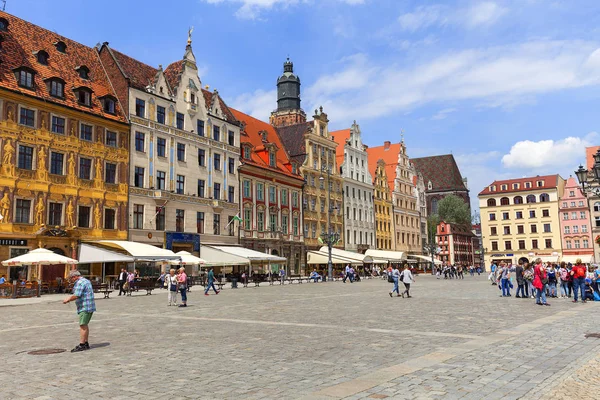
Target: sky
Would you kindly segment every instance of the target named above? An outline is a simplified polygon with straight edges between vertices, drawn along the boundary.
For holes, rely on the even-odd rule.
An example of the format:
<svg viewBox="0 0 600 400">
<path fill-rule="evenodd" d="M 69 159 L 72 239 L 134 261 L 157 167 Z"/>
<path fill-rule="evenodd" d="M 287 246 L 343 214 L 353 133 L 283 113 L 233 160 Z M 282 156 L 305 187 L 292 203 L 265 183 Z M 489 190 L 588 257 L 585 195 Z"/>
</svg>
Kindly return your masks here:
<svg viewBox="0 0 600 400">
<path fill-rule="evenodd" d="M 386 139 L 397 143 L 403 130 L 409 156 L 414 157 L 453 153 L 468 182 L 473 206 L 477 206 L 477 194 L 494 180 L 558 173 L 566 180 L 585 158 L 584 146 L 599 145 L 598 108 L 600 101 L 600 2 L 593 0 L 410 1 L 406 0 L 262 0 L 122 1 L 106 0 L 101 3 L 84 1 L 8 0 L 5 11 L 90 46 L 107 41 L 112 47 L 155 67 L 182 59 L 189 26 L 193 26 L 193 50 L 197 58 L 202 84 L 218 89 L 227 104 L 266 121 L 276 105 L 276 78 L 282 73 L 283 63 L 289 55 L 302 82 L 302 106 L 310 117 L 320 105 L 329 116 L 331 130 L 349 128 L 354 120 L 360 125 L 364 142 L 371 147 L 381 145 Z"/>
</svg>

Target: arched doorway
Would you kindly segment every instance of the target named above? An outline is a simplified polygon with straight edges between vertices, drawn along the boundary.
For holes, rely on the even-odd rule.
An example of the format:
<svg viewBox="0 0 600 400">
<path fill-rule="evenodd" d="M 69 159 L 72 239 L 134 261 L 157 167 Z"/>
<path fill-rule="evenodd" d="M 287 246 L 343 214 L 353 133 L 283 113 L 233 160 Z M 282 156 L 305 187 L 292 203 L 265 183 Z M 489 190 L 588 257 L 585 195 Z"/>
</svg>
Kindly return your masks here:
<svg viewBox="0 0 600 400">
<path fill-rule="evenodd" d="M 41 281 L 48 282 L 56 280 L 58 278 L 64 278 L 65 274 L 65 264 L 61 264 L 57 265 L 45 265 L 41 266 Z M 52 247 L 47 249 L 59 255 L 66 256 L 65 252 L 60 248 L 56 247 Z"/>
</svg>

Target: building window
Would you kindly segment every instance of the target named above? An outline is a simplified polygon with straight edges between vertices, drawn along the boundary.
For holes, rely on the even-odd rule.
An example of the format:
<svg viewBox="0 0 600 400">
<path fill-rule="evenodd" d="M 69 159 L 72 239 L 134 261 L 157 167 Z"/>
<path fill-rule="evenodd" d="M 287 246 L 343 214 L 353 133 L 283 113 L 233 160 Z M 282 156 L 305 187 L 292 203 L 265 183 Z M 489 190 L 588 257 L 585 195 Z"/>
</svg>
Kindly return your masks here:
<svg viewBox="0 0 600 400">
<path fill-rule="evenodd" d="M 176 193 L 179 194 L 184 194 L 185 184 L 185 177 L 182 175 L 177 175 L 176 186 Z"/>
<path fill-rule="evenodd" d="M 82 140 L 89 141 L 93 141 L 93 127 L 90 125 L 85 124 L 81 124 L 80 127 L 80 139 Z"/>
<path fill-rule="evenodd" d="M 582 225 L 582 233 L 586 233 L 588 232 L 587 227 L 587 225 Z"/>
<path fill-rule="evenodd" d="M 163 124 L 165 124 L 165 108 L 161 106 L 157 106 L 157 122 Z"/>
<path fill-rule="evenodd" d="M 516 219 L 521 219 L 523 218 L 523 214 L 522 211 L 517 211 L 516 214 Z"/>
<path fill-rule="evenodd" d="M 257 228 L 259 232 L 263 232 L 264 230 L 264 212 L 262 211 L 258 211 L 257 214 Z"/>
<path fill-rule="evenodd" d="M 33 147 L 27 146 L 19 145 L 18 168 L 22 169 L 33 170 Z"/>
<path fill-rule="evenodd" d="M 139 204 L 134 204 L 133 221 L 133 228 L 136 229 L 143 229 L 143 224 L 144 206 Z"/>
<path fill-rule="evenodd" d="M 49 56 L 48 53 L 42 50 L 37 52 L 37 60 L 40 64 L 44 65 L 48 65 L 48 60 Z"/>
<path fill-rule="evenodd" d="M 50 173 L 56 175 L 63 175 L 64 173 L 64 154 L 60 153 L 52 152 L 50 158 Z"/>
<path fill-rule="evenodd" d="M 20 70 L 18 73 L 18 82 L 19 86 L 20 86 L 31 89 L 33 86 L 34 81 L 33 78 L 33 73 L 29 71 L 24 70 Z"/>
<path fill-rule="evenodd" d="M 106 97 L 102 100 L 103 102 L 103 107 L 105 112 L 111 114 L 115 114 L 116 105 L 114 99 L 107 97 Z"/>
<path fill-rule="evenodd" d="M 299 199 L 298 194 L 297 192 L 293 192 L 292 195 L 292 207 L 293 207 L 297 208 L 299 203 Z"/>
<path fill-rule="evenodd" d="M 544 193 L 540 195 L 540 202 L 549 202 L 550 200 L 550 196 L 546 193 Z"/>
<path fill-rule="evenodd" d="M 157 156 L 160 157 L 166 157 L 166 139 L 162 138 L 158 137 L 160 138 L 157 138 Z"/>
<path fill-rule="evenodd" d="M 293 222 L 293 235 L 297 236 L 299 233 L 299 218 L 294 216 L 292 220 Z"/>
<path fill-rule="evenodd" d="M 523 198 L 520 196 L 515 196 L 513 200 L 514 204 L 523 204 Z"/>
<path fill-rule="evenodd" d="M 234 174 L 235 172 L 235 159 L 231 157 L 229 157 L 228 160 L 228 170 L 229 174 Z"/>
<path fill-rule="evenodd" d="M 30 109 L 25 108 L 21 108 L 20 111 L 20 124 L 25 126 L 34 127 L 35 125 L 35 111 Z"/>
<path fill-rule="evenodd" d="M 53 80 L 49 82 L 50 90 L 50 95 L 54 97 L 60 98 L 64 98 L 64 86 L 63 82 L 57 80 Z"/>
<path fill-rule="evenodd" d="M 220 197 L 221 187 L 220 183 L 214 183 L 213 190 L 213 198 L 216 200 L 220 200 Z"/>
<path fill-rule="evenodd" d="M 493 241 L 491 242 L 492 248 L 493 251 L 497 251 L 498 249 L 498 243 L 497 241 Z"/>
<path fill-rule="evenodd" d="M 530 226 L 531 232 L 532 233 L 537 233 L 537 225 L 533 224 Z"/>
<path fill-rule="evenodd" d="M 497 227 L 491 227 L 490 230 L 490 234 L 495 236 L 496 234 L 497 236 Z"/>
<path fill-rule="evenodd" d="M 213 125 L 213 139 L 216 141 L 220 141 L 220 128 L 219 126 Z"/>
<path fill-rule="evenodd" d="M 569 193 L 569 197 L 574 197 L 575 196 L 575 192 L 574 191 L 570 191 Z"/>
<path fill-rule="evenodd" d="M 572 212 L 571 215 L 571 219 L 576 220 L 577 220 L 577 212 Z"/>
<path fill-rule="evenodd" d="M 272 232 L 276 232 L 277 230 L 277 215 L 275 214 L 270 214 L 269 219 L 269 230 Z"/>
<path fill-rule="evenodd" d="M 185 160 L 185 144 L 181 143 L 177 143 L 177 160 L 180 161 L 184 162 Z"/>
<path fill-rule="evenodd" d="M 87 206 L 79 206 L 78 211 L 78 226 L 84 228 L 89 228 L 90 214 L 91 208 Z"/>
<path fill-rule="evenodd" d="M 566 248 L 568 249 L 572 249 L 572 242 L 571 240 L 567 240 L 566 243 Z"/>
<path fill-rule="evenodd" d="M 510 235 L 510 228 L 509 226 L 505 226 L 503 230 L 505 235 Z"/>
<path fill-rule="evenodd" d="M 177 112 L 176 115 L 176 127 L 179 129 L 183 130 L 184 128 L 184 114 Z"/>
<path fill-rule="evenodd" d="M 105 170 L 105 182 L 111 184 L 115 184 L 116 182 L 116 177 L 117 165 L 112 163 L 106 163 Z"/>
<path fill-rule="evenodd" d="M 264 187 L 263 183 L 257 183 L 256 186 L 256 196 L 258 201 L 264 201 Z"/>
<path fill-rule="evenodd" d="M 517 228 L 517 233 L 520 234 L 524 234 L 524 226 L 522 225 L 518 225 Z"/>
<path fill-rule="evenodd" d="M 552 248 L 552 239 L 545 239 L 545 247 L 548 248 Z"/>
<path fill-rule="evenodd" d="M 78 73 L 80 78 L 85 79 L 89 79 L 89 69 L 85 66 L 81 66 L 76 69 L 76 70 Z"/>
<path fill-rule="evenodd" d="M 275 204 L 277 203 L 276 188 L 275 186 L 269 186 L 269 203 L 271 204 Z"/>
<path fill-rule="evenodd" d="M 235 203 L 235 190 L 234 186 L 229 186 L 228 189 L 228 202 L 233 203 Z"/>
<path fill-rule="evenodd" d="M 15 223 L 26 223 L 24 224 L 30 223 L 30 218 L 31 200 L 17 199 L 16 204 L 16 210 Z"/>
<path fill-rule="evenodd" d="M 529 215 L 530 218 L 535 218 L 536 216 L 535 210 L 530 210 Z"/>
<path fill-rule="evenodd" d="M 213 219 L 213 231 L 215 235 L 219 235 L 221 234 L 220 217 L 221 217 L 220 214 L 214 214 Z"/>
<path fill-rule="evenodd" d="M 227 223 L 228 230 L 228 234 L 229 236 L 233 236 L 235 235 L 235 231 L 234 216 L 228 216 L 228 225 Z"/>
<path fill-rule="evenodd" d="M 542 212 L 542 216 L 544 217 L 548 217 L 550 216 L 549 211 L 549 209 L 543 209 Z"/>
<path fill-rule="evenodd" d="M 544 224 L 544 232 L 549 233 L 547 232 L 551 232 L 551 225 L 549 224 Z"/>
<path fill-rule="evenodd" d="M 156 230 L 160 231 L 164 231 L 165 230 L 165 226 L 166 216 L 165 208 L 164 206 L 162 207 L 156 207 L 156 219 L 155 224 Z"/>
<path fill-rule="evenodd" d="M 184 223 L 185 211 L 182 209 L 176 209 L 176 232 L 184 232 Z"/>
<path fill-rule="evenodd" d="M 204 212 L 197 212 L 197 222 L 196 220 L 197 228 L 197 233 L 202 234 L 204 234 L 205 226 L 205 216 Z"/>
<path fill-rule="evenodd" d="M 508 220 L 509 218 L 509 214 L 508 212 L 504 212 L 502 213 L 503 217 L 503 220 Z"/>
<path fill-rule="evenodd" d="M 5 33 L 8 29 L 8 21 L 4 18 L 0 18 L 0 31 L 5 31 Z"/>
<path fill-rule="evenodd" d="M 573 233 L 575 234 L 579 233 L 579 227 L 580 226 L 576 225 L 574 226 L 573 227 Z"/>
<path fill-rule="evenodd" d="M 156 189 L 161 190 L 166 190 L 166 172 L 164 171 L 157 171 L 156 180 Z"/>
<path fill-rule="evenodd" d="M 205 196 L 205 180 L 203 180 L 199 179 L 197 185 L 197 196 L 201 198 L 204 198 Z"/>
<path fill-rule="evenodd" d="M 235 135 L 234 131 L 230 130 L 228 132 L 228 144 L 232 146 L 235 146 Z"/>
<path fill-rule="evenodd" d="M 564 233 L 566 234 L 570 234 L 570 226 L 565 226 L 564 229 Z"/>
<path fill-rule="evenodd" d="M 115 229 L 115 217 L 116 213 L 114 209 L 105 208 L 104 213 L 104 229 Z"/>
<path fill-rule="evenodd" d="M 145 148 L 145 134 L 141 132 L 136 132 L 135 135 L 135 147 L 136 151 L 143 152 L 144 152 Z"/>
<path fill-rule="evenodd" d="M 58 51 L 62 53 L 66 53 L 66 45 L 63 41 L 59 41 L 55 43 L 55 47 L 57 50 Z"/>
<path fill-rule="evenodd" d="M 510 203 L 509 199 L 506 197 L 502 197 L 500 200 L 500 204 L 503 205 L 509 205 Z"/>
<path fill-rule="evenodd" d="M 536 203 L 536 199 L 535 195 L 528 195 L 526 198 L 526 202 L 529 203 Z"/>
<path fill-rule="evenodd" d="M 145 101 L 141 99 L 137 98 L 136 97 L 135 110 L 136 116 L 137 116 L 141 118 L 145 118 Z"/>
<path fill-rule="evenodd" d="M 246 159 L 251 159 L 251 148 L 248 146 L 244 146 L 243 149 L 243 158 Z"/>
<path fill-rule="evenodd" d="M 583 248 L 589 248 L 589 240 L 587 239 L 583 239 Z"/>
<path fill-rule="evenodd" d="M 145 168 L 136 166 L 134 169 L 134 186 L 136 187 L 143 188 L 144 186 L 144 182 Z"/>
<path fill-rule="evenodd" d="M 287 215 L 282 215 L 282 231 L 284 234 L 288 234 L 289 233 L 288 228 L 289 230 L 288 220 L 289 222 L 289 216 Z"/>
<path fill-rule="evenodd" d="M 251 229 L 252 209 L 248 208 L 244 209 L 244 229 L 247 230 L 251 230 Z"/>
<path fill-rule="evenodd" d="M 532 242 L 532 248 L 534 249 L 538 249 L 538 241 L 537 239 L 533 239 Z"/>
<path fill-rule="evenodd" d="M 519 250 L 524 250 L 525 248 L 525 240 L 519 240 L 518 242 L 518 246 Z"/>
<path fill-rule="evenodd" d="M 275 151 L 270 151 L 269 154 L 269 163 L 270 167 L 275 168 L 276 166 L 276 155 Z"/>
<path fill-rule="evenodd" d="M 598 216 L 596 216 L 595 219 L 595 227 L 600 227 L 600 217 Z"/>
<path fill-rule="evenodd" d="M 203 149 L 198 149 L 198 165 L 201 166 L 205 166 L 205 150 Z"/>
<path fill-rule="evenodd" d="M 250 187 L 251 183 L 249 180 L 244 180 L 243 183 L 243 197 L 246 198 L 251 198 L 251 191 Z"/>
<path fill-rule="evenodd" d="M 197 122 L 197 133 L 198 135 L 203 137 L 205 136 L 204 132 L 205 126 L 204 121 L 200 119 L 198 119 Z"/>
<path fill-rule="evenodd" d="M 569 217 L 568 212 L 564 212 L 563 215 L 563 220 L 569 220 Z"/>
<path fill-rule="evenodd" d="M 79 103 L 86 106 L 91 106 L 91 94 L 88 90 L 80 89 L 77 92 L 77 98 Z"/>
<path fill-rule="evenodd" d="M 115 132 L 110 131 L 106 131 L 106 145 L 112 147 L 117 147 L 117 133 Z"/>
<path fill-rule="evenodd" d="M 221 169 L 221 158 L 220 154 L 214 154 L 214 168 L 216 171 L 220 171 Z"/>
<path fill-rule="evenodd" d="M 92 160 L 90 159 L 81 157 L 79 161 L 79 178 L 81 179 L 90 180 L 91 178 L 91 168 Z"/>
<path fill-rule="evenodd" d="M 53 133 L 60 134 L 64 134 L 65 132 L 65 119 L 60 117 L 54 116 L 52 116 L 51 121 L 51 130 Z"/>
<path fill-rule="evenodd" d="M 583 210 L 581 213 L 580 211 L 580 219 L 586 219 L 586 214 Z"/>
<path fill-rule="evenodd" d="M 288 189 L 283 188 L 282 190 L 281 188 L 281 203 L 283 206 L 287 206 L 288 204 Z"/>
<path fill-rule="evenodd" d="M 595 213 L 596 212 L 600 212 L 600 202 L 595 202 L 593 208 Z"/>
<path fill-rule="evenodd" d="M 62 204 L 60 203 L 50 203 L 49 206 L 48 225 L 53 226 L 58 226 L 62 225 Z"/>
</svg>

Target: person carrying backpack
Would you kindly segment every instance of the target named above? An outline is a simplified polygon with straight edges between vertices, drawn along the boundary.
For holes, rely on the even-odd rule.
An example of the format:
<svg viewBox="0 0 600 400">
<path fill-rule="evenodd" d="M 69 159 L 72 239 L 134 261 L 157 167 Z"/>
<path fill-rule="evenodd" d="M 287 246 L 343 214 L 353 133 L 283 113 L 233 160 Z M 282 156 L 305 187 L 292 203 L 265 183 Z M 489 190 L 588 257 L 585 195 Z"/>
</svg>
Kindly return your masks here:
<svg viewBox="0 0 600 400">
<path fill-rule="evenodd" d="M 578 293 L 582 294 L 581 295 L 581 300 L 584 304 L 586 301 L 585 292 L 586 288 L 585 283 L 585 279 L 587 272 L 585 265 L 583 265 L 581 259 L 577 259 L 575 264 L 571 270 L 570 274 L 573 279 L 574 294 L 574 298 L 573 302 L 576 303 L 578 300 Z"/>
</svg>

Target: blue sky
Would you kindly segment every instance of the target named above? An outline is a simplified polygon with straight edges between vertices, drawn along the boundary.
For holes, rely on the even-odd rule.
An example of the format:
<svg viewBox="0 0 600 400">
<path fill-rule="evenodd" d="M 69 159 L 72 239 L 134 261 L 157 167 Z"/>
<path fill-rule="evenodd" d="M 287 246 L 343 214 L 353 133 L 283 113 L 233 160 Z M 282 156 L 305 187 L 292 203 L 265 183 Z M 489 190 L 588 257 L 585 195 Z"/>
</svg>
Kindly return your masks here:
<svg viewBox="0 0 600 400">
<path fill-rule="evenodd" d="M 348 128 L 354 119 L 360 124 L 367 145 L 378 146 L 385 140 L 398 141 L 403 128 L 409 155 L 415 157 L 453 152 L 470 184 L 472 201 L 483 187 L 495 179 L 559 172 L 566 179 L 584 158 L 584 146 L 598 144 L 598 111 L 600 87 L 600 1 L 505 0 L 487 1 L 462 0 L 433 2 L 390 0 L 268 0 L 118 1 L 106 0 L 101 3 L 76 1 L 8 0 L 6 11 L 88 45 L 109 41 L 112 47 L 154 66 L 175 61 L 183 56 L 188 26 L 194 26 L 193 47 L 200 67 L 202 84 L 216 87 L 229 104 L 265 120 L 276 105 L 275 83 L 289 54 L 302 81 L 303 107 L 309 116 L 321 104 L 329 116 L 331 129 Z"/>
</svg>

